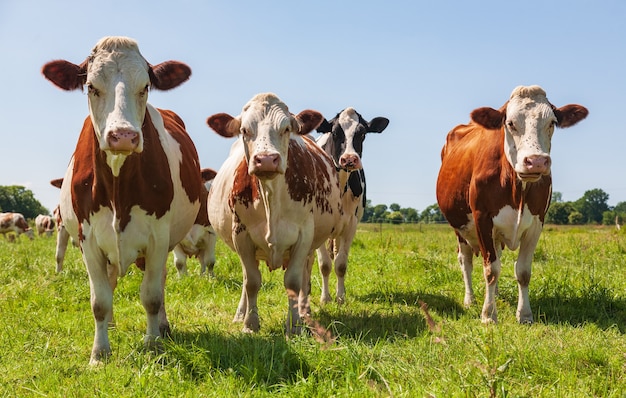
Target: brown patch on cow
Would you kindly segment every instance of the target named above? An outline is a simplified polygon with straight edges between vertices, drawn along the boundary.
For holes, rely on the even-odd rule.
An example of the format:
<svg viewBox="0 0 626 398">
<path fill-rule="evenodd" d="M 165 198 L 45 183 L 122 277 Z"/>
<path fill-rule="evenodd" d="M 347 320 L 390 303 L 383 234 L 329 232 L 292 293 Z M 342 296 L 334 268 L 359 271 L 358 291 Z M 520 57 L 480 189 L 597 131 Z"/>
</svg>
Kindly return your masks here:
<svg viewBox="0 0 626 398">
<path fill-rule="evenodd" d="M 305 148 L 298 144 L 295 140 L 291 140 L 289 146 L 289 153 L 285 175 L 286 182 L 291 199 L 298 202 L 309 203 L 314 202 L 316 207 L 323 213 L 325 212 L 332 213 L 333 209 L 328 199 L 332 191 L 331 182 L 339 180 L 331 178 L 328 165 L 333 163 L 325 152 L 303 135 L 302 139 L 304 140 L 307 147 Z"/>
<path fill-rule="evenodd" d="M 246 207 L 250 207 L 252 203 L 259 200 L 260 196 L 259 185 L 258 187 L 259 182 L 257 177 L 249 174 L 247 162 L 244 156 L 243 157 L 235 170 L 233 188 L 228 199 L 229 206 L 233 211 L 236 203 L 239 203 Z"/>
</svg>

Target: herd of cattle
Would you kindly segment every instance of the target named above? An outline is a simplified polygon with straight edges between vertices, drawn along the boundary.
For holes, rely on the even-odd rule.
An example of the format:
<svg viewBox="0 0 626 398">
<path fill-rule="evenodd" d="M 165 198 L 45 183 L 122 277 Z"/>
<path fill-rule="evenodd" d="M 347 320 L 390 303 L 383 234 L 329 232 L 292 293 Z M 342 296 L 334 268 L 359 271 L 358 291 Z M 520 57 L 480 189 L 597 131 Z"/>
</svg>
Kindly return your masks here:
<svg viewBox="0 0 626 398">
<path fill-rule="evenodd" d="M 348 253 L 365 204 L 365 178 L 361 162 L 362 146 L 367 133 L 382 133 L 390 121 L 380 116 L 368 121 L 350 107 L 328 120 L 312 109 L 293 114 L 277 96 L 270 93 L 258 94 L 245 104 L 239 116 L 219 113 L 209 117 L 206 124 L 222 137 L 235 138 L 228 157 L 217 173 L 209 168 L 201 170 L 195 146 L 185 130 L 184 122 L 172 111 L 155 108 L 147 102 L 149 89 L 168 90 L 185 82 L 192 72 L 188 66 L 175 60 L 152 65 L 143 58 L 134 40 L 122 37 L 106 37 L 99 41 L 85 61 L 78 65 L 64 60 L 51 61 L 41 69 L 45 77 L 63 90 L 87 89 L 89 111 L 65 176 L 50 183 L 60 188 L 60 205 L 55 212 L 58 235 L 57 271 L 61 270 L 64 251 L 70 238 L 80 248 L 90 281 L 91 303 L 96 328 L 90 363 L 97 364 L 111 353 L 107 328 L 112 319 L 112 300 L 117 281 L 134 262 L 144 273 L 139 295 L 147 315 L 146 344 L 150 346 L 170 331 L 164 305 L 165 267 L 169 252 L 173 250 L 178 273 L 185 273 L 187 256 L 198 256 L 203 270 L 213 271 L 217 235 L 240 257 L 243 274 L 242 292 L 234 319 L 243 322 L 244 331 L 257 332 L 260 326 L 256 299 L 261 285 L 260 259 L 272 270 L 284 268 L 284 283 L 289 302 L 285 327 L 288 334 L 299 333 L 310 317 L 310 278 L 315 250 L 323 280 L 321 302 L 331 301 L 329 278 L 333 263 L 337 277 L 336 301 L 344 302 Z M 533 321 L 528 295 L 532 258 L 551 198 L 550 145 L 555 127 L 570 127 L 586 117 L 588 110 L 580 105 L 553 106 L 542 88 L 535 86 L 515 88 L 507 102 L 498 110 L 486 107 L 472 111 L 470 124 L 456 126 L 448 135 L 441 154 L 442 162 L 436 189 L 438 204 L 458 238 L 458 257 L 465 283 L 465 306 L 474 302 L 471 278 L 473 255 L 482 254 L 486 293 L 481 317 L 484 322 L 496 322 L 495 292 L 501 267 L 500 256 L 504 246 L 520 252 L 514 270 L 519 288 L 517 319 L 524 323 Z M 16 214 L 0 217 L 0 233 L 6 233 L 9 224 L 28 234 L 26 222 Z M 53 219 L 36 221 L 43 231 L 53 231 Z M 316 141 L 309 134 L 315 130 L 322 134 Z"/>
</svg>

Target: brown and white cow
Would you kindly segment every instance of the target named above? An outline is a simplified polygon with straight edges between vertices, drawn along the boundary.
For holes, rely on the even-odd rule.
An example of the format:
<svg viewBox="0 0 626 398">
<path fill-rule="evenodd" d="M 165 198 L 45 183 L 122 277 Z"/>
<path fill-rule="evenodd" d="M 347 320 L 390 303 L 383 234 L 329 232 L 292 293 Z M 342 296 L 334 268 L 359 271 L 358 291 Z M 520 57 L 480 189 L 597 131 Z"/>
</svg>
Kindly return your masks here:
<svg viewBox="0 0 626 398">
<path fill-rule="evenodd" d="M 202 180 L 204 183 L 200 198 L 201 206 L 194 224 L 183 240 L 177 244 L 173 251 L 174 260 L 179 276 L 187 275 L 187 258 L 196 256 L 201 266 L 200 274 L 204 274 L 208 270 L 209 277 L 214 277 L 215 253 L 215 249 L 217 238 L 216 233 L 209 221 L 207 211 L 207 204 L 208 192 L 213 180 L 216 175 L 216 171 L 210 168 L 205 168 L 201 170 Z"/>
<path fill-rule="evenodd" d="M 342 212 L 338 178 L 331 159 L 306 135 L 318 126 L 323 118 L 319 112 L 306 110 L 294 116 L 276 95 L 268 93 L 255 95 L 244 107 L 240 115 L 235 117 L 222 113 L 208 117 L 208 125 L 220 135 L 227 137 L 240 136 L 231 148 L 230 155 L 219 170 L 209 193 L 208 212 L 211 223 L 224 242 L 240 256 L 243 272 L 243 290 L 234 321 L 244 321 L 244 332 L 258 331 L 260 327 L 257 306 L 257 297 L 261 282 L 259 260 L 264 260 L 270 270 L 285 268 L 284 282 L 289 302 L 286 325 L 287 334 L 301 332 L 301 319 L 310 313 L 308 298 L 312 253 L 327 239 L 340 231 Z"/>
<path fill-rule="evenodd" d="M 39 214 L 35 219 L 35 225 L 39 236 L 46 234 L 46 236 L 51 236 L 54 231 L 55 227 L 55 221 L 51 216 L 47 215 Z"/>
<path fill-rule="evenodd" d="M 146 345 L 153 345 L 158 336 L 163 336 L 170 330 L 163 303 L 167 254 L 186 234 L 194 223 L 200 206 L 201 179 L 197 153 L 181 119 L 172 111 L 156 109 L 146 102 L 149 89 L 169 90 L 188 80 L 191 73 L 189 66 L 176 61 L 169 61 L 156 65 L 149 64 L 141 54 L 136 41 L 123 37 L 105 37 L 98 42 L 86 60 L 78 65 L 63 60 L 53 61 L 42 67 L 44 76 L 62 89 L 73 90 L 87 86 L 89 111 L 61 187 L 60 209 L 64 225 L 72 238 L 79 242 L 90 279 L 91 305 L 95 322 L 95 334 L 90 363 L 97 364 L 111 352 L 107 328 L 113 316 L 112 301 L 118 275 L 124 275 L 132 262 L 146 267 L 139 295 L 147 315 Z"/>
<path fill-rule="evenodd" d="M 317 251 L 319 267 L 322 277 L 321 303 L 331 302 L 329 286 L 329 277 L 333 264 L 330 253 L 334 254 L 334 261 L 335 273 L 337 277 L 336 294 L 337 303 L 343 303 L 345 299 L 345 277 L 350 247 L 354 238 L 358 224 L 362 218 L 366 201 L 366 185 L 362 162 L 363 143 L 367 133 L 382 133 L 389 124 L 389 119 L 382 117 L 376 117 L 368 122 L 353 108 L 349 107 L 342 111 L 329 121 L 324 120 L 316 130 L 322 134 L 316 141 L 333 160 L 335 167 L 338 171 L 346 226 L 342 234 L 328 242 L 328 246 L 322 245 Z"/>
<path fill-rule="evenodd" d="M 34 239 L 34 235 L 33 231 L 30 227 L 26 221 L 25 217 L 21 213 L 13 212 L 6 212 L 4 213 L 0 213 L 0 233 L 7 239 L 7 233 L 14 233 L 17 238 L 22 234 L 24 234 L 29 237 L 30 241 Z M 14 241 L 13 235 L 10 234 L 8 240 L 10 241 Z"/>
<path fill-rule="evenodd" d="M 471 282 L 472 256 L 481 253 L 483 260 L 483 272 L 486 285 L 485 299 L 481 315 L 482 322 L 497 322 L 497 315 L 495 299 L 497 283 L 501 268 L 501 252 L 505 246 L 512 250 L 519 249 L 515 270 L 519 293 L 516 317 L 520 323 L 533 323 L 528 293 L 532 259 L 550 202 L 552 186 L 550 148 L 555 127 L 571 127 L 588 115 L 587 109 L 580 105 L 568 105 L 557 108 L 548 101 L 545 91 L 539 86 L 519 86 L 513 90 L 509 100 L 498 110 L 486 107 L 473 110 L 469 125 L 459 125 L 449 132 L 442 153 L 442 163 L 437 182 L 437 198 L 440 209 L 456 233 L 458 241 L 458 257 L 465 284 L 464 304 L 468 306 L 475 300 Z"/>
</svg>

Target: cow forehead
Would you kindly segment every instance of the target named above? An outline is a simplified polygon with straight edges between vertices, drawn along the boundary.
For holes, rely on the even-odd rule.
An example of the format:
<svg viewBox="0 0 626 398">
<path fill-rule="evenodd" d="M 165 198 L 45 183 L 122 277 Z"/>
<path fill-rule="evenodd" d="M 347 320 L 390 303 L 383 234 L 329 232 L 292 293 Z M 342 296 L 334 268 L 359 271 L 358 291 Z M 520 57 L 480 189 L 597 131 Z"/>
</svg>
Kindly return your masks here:
<svg viewBox="0 0 626 398">
<path fill-rule="evenodd" d="M 96 80 L 107 80 L 120 73 L 129 80 L 136 81 L 142 79 L 146 81 L 149 79 L 148 72 L 148 64 L 139 51 L 137 44 L 133 40 L 122 38 L 105 38 L 106 42 L 102 41 L 96 45 L 89 58 L 87 79 L 91 81 Z"/>
<path fill-rule="evenodd" d="M 261 123 L 267 124 L 279 128 L 289 123 L 290 123 L 290 114 L 286 105 L 275 96 L 266 94 L 267 95 L 257 95 L 244 106 L 241 116 L 241 121 L 244 126 L 254 127 Z"/>
<path fill-rule="evenodd" d="M 522 92 L 522 94 L 513 94 L 507 105 L 507 119 L 533 119 L 539 122 L 542 120 L 551 120 L 555 118 L 552 106 L 548 100 L 543 90 L 536 90 L 534 91 Z"/>
</svg>

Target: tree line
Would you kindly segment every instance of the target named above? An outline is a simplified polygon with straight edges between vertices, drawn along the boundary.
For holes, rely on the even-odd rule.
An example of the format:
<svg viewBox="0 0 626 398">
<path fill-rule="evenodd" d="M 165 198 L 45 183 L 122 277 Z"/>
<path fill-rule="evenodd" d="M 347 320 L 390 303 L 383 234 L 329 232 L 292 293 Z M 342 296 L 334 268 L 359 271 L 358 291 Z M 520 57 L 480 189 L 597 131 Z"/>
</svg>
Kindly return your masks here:
<svg viewBox="0 0 626 398">
<path fill-rule="evenodd" d="M 582 197 L 574 201 L 563 201 L 561 192 L 552 192 L 551 204 L 544 222 L 548 224 L 569 225 L 596 224 L 610 225 L 616 223 L 622 224 L 626 217 L 626 202 L 619 202 L 614 208 L 608 205 L 609 195 L 601 189 L 593 189 L 585 192 Z M 370 200 L 367 200 L 362 221 L 366 223 L 390 223 L 394 224 L 423 222 L 424 223 L 442 223 L 446 221 L 437 204 L 429 206 L 421 212 L 412 208 L 402 208 L 397 202 L 388 206 L 383 204 L 372 205 Z"/>
<path fill-rule="evenodd" d="M 585 192 L 582 197 L 574 201 L 563 201 L 561 192 L 552 192 L 551 205 L 544 221 L 549 224 L 569 225 L 598 224 L 610 225 L 616 223 L 622 224 L 626 217 L 626 202 L 619 202 L 614 208 L 608 205 L 609 195 L 601 189 L 593 189 Z M 436 203 L 426 208 L 420 212 L 412 207 L 404 208 L 395 202 L 388 206 L 384 204 L 372 205 L 371 201 L 367 200 L 363 216 L 361 221 L 367 223 L 390 223 L 394 224 L 407 223 L 442 223 L 446 221 Z M 14 185 L 12 186 L 0 186 L 0 212 L 17 212 L 22 214 L 28 219 L 33 219 L 40 214 L 50 214 L 50 211 L 41 204 L 30 190 L 22 186 Z"/>
</svg>

